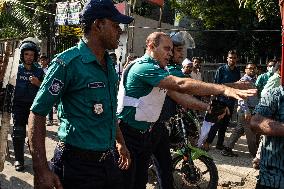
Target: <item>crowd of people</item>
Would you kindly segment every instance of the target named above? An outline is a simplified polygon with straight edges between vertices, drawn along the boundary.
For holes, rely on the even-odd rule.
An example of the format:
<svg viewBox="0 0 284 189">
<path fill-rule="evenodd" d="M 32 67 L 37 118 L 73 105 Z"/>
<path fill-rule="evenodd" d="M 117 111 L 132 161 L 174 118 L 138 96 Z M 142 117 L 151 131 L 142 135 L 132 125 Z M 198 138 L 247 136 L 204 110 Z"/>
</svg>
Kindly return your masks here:
<svg viewBox="0 0 284 189">
<path fill-rule="evenodd" d="M 237 52 L 233 50 L 228 51 L 226 64 L 217 69 L 213 83 L 203 82 L 201 68 L 202 59 L 197 57 L 185 58 L 185 42 L 177 31 L 169 34 L 162 32 L 152 32 L 146 39 L 146 51 L 142 57 L 129 57 L 123 69 L 116 66 L 117 57 L 113 54 L 106 50 L 117 49 L 122 31 L 119 24 L 130 24 L 134 19 L 119 12 L 111 0 L 88 0 L 79 16 L 84 35 L 77 45 L 59 54 L 48 65 L 49 59 L 45 56 L 39 56 L 39 48 L 32 42 L 24 42 L 20 45 L 21 61 L 18 72 L 13 103 L 14 126 L 12 135 L 15 154 L 15 170 L 20 171 L 24 170 L 24 146 L 26 126 L 28 122 L 28 140 L 33 162 L 35 188 L 78 188 L 145 189 L 148 181 L 148 168 L 151 157 L 154 157 L 159 177 L 163 189 L 174 189 L 168 130 L 165 126 L 165 122 L 176 114 L 176 106 L 181 106 L 185 109 L 192 109 L 205 112 L 209 115 L 212 108 L 211 104 L 203 102 L 200 97 L 213 95 L 218 103 L 224 105 L 224 109 L 215 118 L 205 119 L 206 127 L 200 134 L 203 138 L 198 146 L 208 151 L 218 131 L 218 138 L 216 148 L 220 150 L 222 155 L 234 157 L 233 148 L 238 139 L 246 133 L 249 151 L 255 157 L 254 161 L 260 164 L 260 174 L 256 188 L 281 188 L 284 183 L 283 149 L 284 141 L 282 105 L 283 101 L 283 89 L 280 84 L 279 63 L 269 60 L 266 73 L 257 77 L 257 71 L 255 63 L 248 63 L 245 68 L 243 77 L 237 65 L 238 57 Z M 52 160 L 48 163 L 45 146 L 46 125 L 53 125 L 53 109 L 55 105 L 59 121 L 58 136 L 59 141 L 56 146 Z M 229 139 L 225 142 L 225 134 L 237 102 L 238 123 Z M 258 146 L 260 135 L 262 135 L 260 144 Z M 36 64 L 39 58 L 40 65 Z"/>
</svg>

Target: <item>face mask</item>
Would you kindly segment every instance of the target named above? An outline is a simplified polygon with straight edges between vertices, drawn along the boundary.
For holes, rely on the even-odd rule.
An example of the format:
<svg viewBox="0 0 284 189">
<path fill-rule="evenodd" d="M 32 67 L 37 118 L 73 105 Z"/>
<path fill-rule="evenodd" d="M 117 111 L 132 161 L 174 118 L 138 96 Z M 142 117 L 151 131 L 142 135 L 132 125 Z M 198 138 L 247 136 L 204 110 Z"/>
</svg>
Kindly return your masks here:
<svg viewBox="0 0 284 189">
<path fill-rule="evenodd" d="M 269 67 L 267 69 L 269 73 L 273 73 L 273 66 Z"/>
</svg>

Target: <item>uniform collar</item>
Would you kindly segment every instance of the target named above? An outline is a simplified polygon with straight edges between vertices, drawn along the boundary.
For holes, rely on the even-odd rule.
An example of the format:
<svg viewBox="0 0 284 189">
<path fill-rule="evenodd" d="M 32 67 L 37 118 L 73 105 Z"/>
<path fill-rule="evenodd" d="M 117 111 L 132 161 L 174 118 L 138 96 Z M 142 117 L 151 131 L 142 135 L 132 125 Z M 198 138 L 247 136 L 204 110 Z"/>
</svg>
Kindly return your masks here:
<svg viewBox="0 0 284 189">
<path fill-rule="evenodd" d="M 77 46 L 79 50 L 82 57 L 82 62 L 85 63 L 91 63 L 95 62 L 98 63 L 98 61 L 95 55 L 94 54 L 84 41 L 81 39 L 78 44 Z M 105 51 L 105 55 L 104 55 L 106 59 L 107 63 L 111 62 L 111 60 L 108 53 L 106 52 L 108 51 Z"/>
</svg>

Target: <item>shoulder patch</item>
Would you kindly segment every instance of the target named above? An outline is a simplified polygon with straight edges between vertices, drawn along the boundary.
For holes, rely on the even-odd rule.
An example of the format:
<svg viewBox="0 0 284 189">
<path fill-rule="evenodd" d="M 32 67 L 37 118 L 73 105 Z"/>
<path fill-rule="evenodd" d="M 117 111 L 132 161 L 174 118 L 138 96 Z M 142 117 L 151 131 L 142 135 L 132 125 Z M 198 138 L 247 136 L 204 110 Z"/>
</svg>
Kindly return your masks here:
<svg viewBox="0 0 284 189">
<path fill-rule="evenodd" d="M 54 95 L 58 95 L 61 89 L 63 88 L 64 84 L 61 80 L 54 78 L 51 84 L 48 89 L 51 94 Z"/>
</svg>

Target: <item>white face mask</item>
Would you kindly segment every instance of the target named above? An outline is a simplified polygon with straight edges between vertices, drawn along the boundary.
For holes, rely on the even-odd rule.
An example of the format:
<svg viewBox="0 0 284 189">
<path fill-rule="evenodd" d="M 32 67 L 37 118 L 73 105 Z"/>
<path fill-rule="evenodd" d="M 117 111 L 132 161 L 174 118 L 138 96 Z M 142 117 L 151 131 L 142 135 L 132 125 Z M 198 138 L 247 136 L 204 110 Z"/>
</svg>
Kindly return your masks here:
<svg viewBox="0 0 284 189">
<path fill-rule="evenodd" d="M 267 69 L 269 73 L 273 73 L 273 69 L 274 67 L 272 65 L 271 67 L 267 67 Z"/>
</svg>

